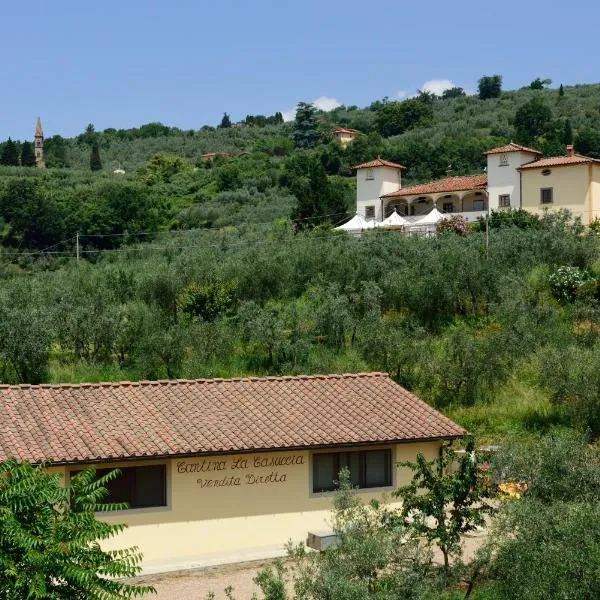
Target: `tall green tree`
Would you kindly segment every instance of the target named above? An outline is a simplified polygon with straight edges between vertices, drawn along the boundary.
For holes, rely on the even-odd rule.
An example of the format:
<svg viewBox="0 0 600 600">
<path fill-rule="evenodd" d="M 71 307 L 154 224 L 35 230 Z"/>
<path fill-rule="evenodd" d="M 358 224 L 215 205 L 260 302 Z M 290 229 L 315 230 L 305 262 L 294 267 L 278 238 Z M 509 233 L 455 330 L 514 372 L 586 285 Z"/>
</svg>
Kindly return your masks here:
<svg viewBox="0 0 600 600">
<path fill-rule="evenodd" d="M 563 97 L 564 95 L 564 87 L 562 83 L 561 82 L 559 89 L 559 97 Z"/>
<path fill-rule="evenodd" d="M 67 157 L 67 142 L 61 135 L 55 135 L 44 140 L 44 156 L 47 167 L 52 168 L 59 168 L 68 167 L 69 165 Z"/>
<path fill-rule="evenodd" d="M 417 98 L 413 98 L 400 102 L 391 102 L 383 104 L 377 112 L 377 127 L 379 132 L 386 137 L 400 134 L 410 129 L 427 126 L 431 124 L 433 120 L 433 100 L 426 92 Z"/>
<path fill-rule="evenodd" d="M 309 149 L 315 146 L 319 137 L 317 129 L 316 109 L 313 104 L 303 102 L 299 102 L 297 106 L 295 121 L 295 126 L 293 136 L 295 146 L 300 149 Z"/>
<path fill-rule="evenodd" d="M 0 164 L 8 166 L 19 166 L 19 153 L 17 145 L 13 140 L 9 137 L 7 141 L 4 146 L 0 159 Z"/>
<path fill-rule="evenodd" d="M 501 94 L 502 84 L 502 76 L 498 75 L 494 75 L 490 76 L 484 76 L 478 80 L 478 95 L 481 100 L 485 100 L 494 98 L 498 98 Z"/>
<path fill-rule="evenodd" d="M 116 470 L 97 479 L 93 469 L 82 471 L 64 485 L 59 474 L 46 472 L 44 465 L 33 466 L 27 463 L 7 462 L 0 464 L 0 600 L 12 600 L 29 598 L 39 600 L 114 600 L 136 597 L 155 591 L 150 587 L 133 585 L 118 580 L 136 576 L 140 571 L 141 554 L 135 548 L 113 551 L 102 550 L 101 543 L 124 530 L 124 525 L 107 523 L 97 519 L 97 512 L 108 512 L 124 508 L 121 504 L 107 504 L 103 502 L 107 484 L 120 474 Z"/>
<path fill-rule="evenodd" d="M 229 115 L 225 112 L 223 115 L 221 122 L 219 126 L 221 128 L 230 128 L 232 125 L 231 120 Z"/>
<path fill-rule="evenodd" d="M 570 119 L 566 119 L 564 124 L 563 137 L 563 144 L 573 144 L 574 139 L 572 126 Z"/>
<path fill-rule="evenodd" d="M 27 167 L 36 166 L 36 161 L 34 149 L 32 143 L 26 140 L 22 145 L 21 152 L 21 165 Z"/>
<path fill-rule="evenodd" d="M 102 164 L 100 154 L 99 145 L 97 141 L 93 141 L 90 156 L 90 171 L 98 171 L 102 170 Z"/>
<path fill-rule="evenodd" d="M 518 141 L 525 143 L 530 143 L 537 137 L 544 135 L 549 129 L 552 123 L 552 110 L 540 96 L 535 96 L 517 110 L 514 121 Z"/>
<path fill-rule="evenodd" d="M 579 131 L 575 139 L 575 147 L 578 153 L 595 158 L 600 158 L 600 131 L 589 127 Z"/>
</svg>

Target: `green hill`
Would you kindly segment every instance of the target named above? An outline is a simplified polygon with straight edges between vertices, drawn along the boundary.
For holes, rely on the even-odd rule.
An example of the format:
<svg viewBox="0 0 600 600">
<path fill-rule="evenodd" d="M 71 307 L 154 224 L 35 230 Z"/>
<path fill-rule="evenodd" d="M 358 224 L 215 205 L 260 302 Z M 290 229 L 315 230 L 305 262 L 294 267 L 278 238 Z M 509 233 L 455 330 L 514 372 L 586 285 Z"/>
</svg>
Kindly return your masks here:
<svg viewBox="0 0 600 600">
<path fill-rule="evenodd" d="M 303 151 L 294 146 L 295 123 L 213 128 L 184 132 L 153 123 L 128 131 L 84 132 L 78 139 L 48 139 L 46 170 L 13 166 L 0 167 L 0 213 L 3 219 L 0 267 L 0 382 L 86 381 L 176 377 L 201 377 L 383 370 L 478 433 L 493 436 L 541 430 L 564 424 L 600 429 L 596 415 L 600 340 L 600 256 L 596 234 L 579 226 L 566 215 L 492 223 L 489 239 L 475 231 L 464 237 L 449 233 L 431 239 L 409 238 L 378 231 L 359 239 L 333 233 L 327 224 L 343 219 L 355 206 L 352 165 L 378 155 L 408 165 L 407 183 L 442 176 L 450 164 L 453 174 L 482 172 L 483 150 L 518 137 L 548 152 L 562 152 L 567 118 L 580 151 L 594 154 L 600 123 L 600 85 L 584 85 L 555 90 L 518 90 L 486 101 L 471 96 L 445 99 L 422 96 L 402 103 L 376 102 L 369 108 L 344 107 L 315 115 L 314 147 Z M 516 111 L 532 102 L 550 109 L 534 134 L 515 124 Z M 331 130 L 339 125 L 359 129 L 363 134 L 344 151 L 331 140 Z M 101 171 L 89 171 L 92 144 L 100 146 Z M 201 155 L 216 152 L 228 154 L 205 162 Z M 120 165 L 126 174 L 112 173 Z"/>
</svg>

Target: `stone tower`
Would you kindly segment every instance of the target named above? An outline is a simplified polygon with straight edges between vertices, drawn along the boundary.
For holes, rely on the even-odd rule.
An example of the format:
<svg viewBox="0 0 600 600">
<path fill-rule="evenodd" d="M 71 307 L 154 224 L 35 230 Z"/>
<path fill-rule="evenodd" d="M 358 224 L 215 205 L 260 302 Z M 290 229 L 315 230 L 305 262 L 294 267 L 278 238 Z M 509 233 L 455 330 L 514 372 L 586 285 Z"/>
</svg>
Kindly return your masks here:
<svg viewBox="0 0 600 600">
<path fill-rule="evenodd" d="M 44 153 L 44 138 L 43 131 L 40 118 L 38 116 L 35 131 L 35 154 L 36 166 L 39 168 L 45 168 Z"/>
</svg>

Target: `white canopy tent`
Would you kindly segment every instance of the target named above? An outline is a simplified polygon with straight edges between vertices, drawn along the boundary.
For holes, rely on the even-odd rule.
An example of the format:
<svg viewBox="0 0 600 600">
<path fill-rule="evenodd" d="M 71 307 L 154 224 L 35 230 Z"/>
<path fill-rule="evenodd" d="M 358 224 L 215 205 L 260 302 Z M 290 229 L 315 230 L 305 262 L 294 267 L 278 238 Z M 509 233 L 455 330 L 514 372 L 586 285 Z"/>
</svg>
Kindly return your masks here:
<svg viewBox="0 0 600 600">
<path fill-rule="evenodd" d="M 374 225 L 379 228 L 394 227 L 403 227 L 408 225 L 408 221 L 405 219 L 394 210 L 388 217 L 381 222 Z"/>
<path fill-rule="evenodd" d="M 431 211 L 425 215 L 413 221 L 412 226 L 415 227 L 428 227 L 436 225 L 445 216 L 436 208 L 438 207 L 434 207 Z"/>
<path fill-rule="evenodd" d="M 348 232 L 353 233 L 359 232 L 365 230 L 372 229 L 376 226 L 374 221 L 369 221 L 357 213 L 354 217 L 347 222 L 334 229 Z"/>
</svg>

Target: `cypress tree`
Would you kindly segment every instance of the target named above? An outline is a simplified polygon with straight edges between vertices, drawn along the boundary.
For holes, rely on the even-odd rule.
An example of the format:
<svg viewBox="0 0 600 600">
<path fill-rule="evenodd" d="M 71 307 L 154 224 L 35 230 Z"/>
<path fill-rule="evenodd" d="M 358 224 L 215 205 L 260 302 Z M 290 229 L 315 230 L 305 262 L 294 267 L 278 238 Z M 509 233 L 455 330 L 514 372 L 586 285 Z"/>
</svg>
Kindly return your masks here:
<svg viewBox="0 0 600 600">
<path fill-rule="evenodd" d="M 562 83 L 561 82 L 559 89 L 559 97 L 563 97 L 564 95 L 564 88 Z"/>
<path fill-rule="evenodd" d="M 36 160 L 34 151 L 33 146 L 30 141 L 25 141 L 22 146 L 21 153 L 21 165 L 27 167 L 36 166 Z"/>
<path fill-rule="evenodd" d="M 228 128 L 232 126 L 232 124 L 229 115 L 225 112 L 222 119 L 221 124 L 218 126 L 221 128 Z"/>
<path fill-rule="evenodd" d="M 19 155 L 18 148 L 15 142 L 9 137 L 5 145 L 3 150 L 1 159 L 0 164 L 10 166 L 19 166 Z"/>
<path fill-rule="evenodd" d="M 564 126 L 563 139 L 563 143 L 566 144 L 573 144 L 573 132 L 570 120 L 566 119 Z"/>
<path fill-rule="evenodd" d="M 100 155 L 99 146 L 97 141 L 94 141 L 92 147 L 90 157 L 90 167 L 91 171 L 98 171 L 102 169 L 102 165 Z"/>
</svg>

